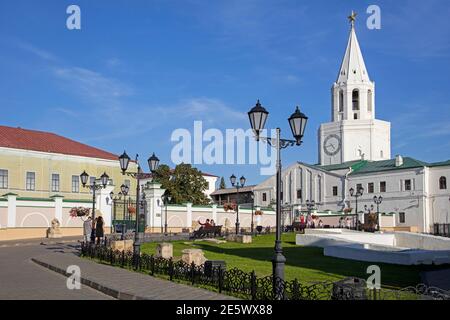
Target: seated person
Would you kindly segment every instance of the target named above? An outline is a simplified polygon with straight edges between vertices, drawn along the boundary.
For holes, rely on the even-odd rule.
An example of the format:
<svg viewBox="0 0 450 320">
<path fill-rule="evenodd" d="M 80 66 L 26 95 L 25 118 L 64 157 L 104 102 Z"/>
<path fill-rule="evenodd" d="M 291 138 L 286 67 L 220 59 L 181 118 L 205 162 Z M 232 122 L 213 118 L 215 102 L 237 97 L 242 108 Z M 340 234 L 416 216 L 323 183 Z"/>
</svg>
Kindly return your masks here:
<svg viewBox="0 0 450 320">
<path fill-rule="evenodd" d="M 211 224 L 209 218 L 208 220 L 207 218 L 205 223 L 201 223 L 199 219 L 198 223 L 202 226 L 200 229 L 200 230 L 205 229 L 211 228 Z"/>
<path fill-rule="evenodd" d="M 211 219 L 210 224 L 212 227 L 215 227 L 216 225 L 213 219 Z"/>
</svg>

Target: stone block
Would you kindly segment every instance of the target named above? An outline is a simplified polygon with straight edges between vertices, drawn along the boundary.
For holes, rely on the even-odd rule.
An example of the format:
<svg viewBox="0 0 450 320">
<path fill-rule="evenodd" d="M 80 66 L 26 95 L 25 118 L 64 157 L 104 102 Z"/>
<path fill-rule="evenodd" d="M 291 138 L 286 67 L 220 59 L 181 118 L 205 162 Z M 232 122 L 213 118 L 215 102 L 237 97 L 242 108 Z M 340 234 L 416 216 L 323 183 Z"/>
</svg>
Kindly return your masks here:
<svg viewBox="0 0 450 320">
<path fill-rule="evenodd" d="M 173 258 L 173 245 L 170 243 L 159 243 L 156 248 L 156 252 L 155 256 L 158 257 L 164 258 L 165 259 L 169 259 Z"/>
<path fill-rule="evenodd" d="M 47 231 L 47 238 L 62 238 L 62 234 L 60 228 L 60 224 L 58 219 L 54 218 L 51 222 L 51 226 Z"/>
<path fill-rule="evenodd" d="M 229 234 L 226 238 L 227 241 L 240 243 L 249 244 L 247 243 L 252 243 L 252 236 L 250 235 L 243 235 Z"/>
<path fill-rule="evenodd" d="M 113 251 L 117 250 L 121 252 L 124 251 L 133 251 L 133 245 L 134 241 L 132 240 L 114 240 L 110 242 L 110 246 Z"/>
<path fill-rule="evenodd" d="M 188 264 L 192 264 L 192 262 L 197 266 L 201 265 L 205 263 L 206 259 L 202 250 L 200 249 L 184 249 L 182 252 L 182 261 L 183 261 Z"/>
<path fill-rule="evenodd" d="M 124 250 L 124 240 L 112 240 L 110 243 L 110 245 L 111 249 L 115 251 L 115 250 L 122 251 Z"/>
<path fill-rule="evenodd" d="M 133 247 L 134 241 L 133 239 L 127 239 L 129 240 L 124 240 L 124 250 L 127 251 L 133 251 Z"/>
</svg>

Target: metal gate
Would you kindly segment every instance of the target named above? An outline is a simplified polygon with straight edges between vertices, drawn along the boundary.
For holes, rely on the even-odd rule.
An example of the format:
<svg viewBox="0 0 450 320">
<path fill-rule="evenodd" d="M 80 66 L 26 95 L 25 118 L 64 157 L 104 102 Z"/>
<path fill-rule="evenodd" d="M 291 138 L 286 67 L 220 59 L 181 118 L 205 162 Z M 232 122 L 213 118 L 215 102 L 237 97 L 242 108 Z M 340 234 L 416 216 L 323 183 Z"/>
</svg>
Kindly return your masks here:
<svg viewBox="0 0 450 320">
<path fill-rule="evenodd" d="M 129 197 L 128 198 L 124 197 L 123 199 L 114 199 L 113 201 L 112 224 L 114 228 L 114 232 L 119 233 L 125 233 L 129 231 L 135 230 L 136 220 L 135 216 L 136 208 L 136 202 Z"/>
</svg>

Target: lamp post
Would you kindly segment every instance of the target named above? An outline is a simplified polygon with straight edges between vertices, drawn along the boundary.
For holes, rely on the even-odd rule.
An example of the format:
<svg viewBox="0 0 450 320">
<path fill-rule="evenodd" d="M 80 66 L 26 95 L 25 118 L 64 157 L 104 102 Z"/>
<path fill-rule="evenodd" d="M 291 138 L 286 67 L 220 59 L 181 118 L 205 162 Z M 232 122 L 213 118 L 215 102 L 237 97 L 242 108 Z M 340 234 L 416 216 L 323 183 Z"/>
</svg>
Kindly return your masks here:
<svg viewBox="0 0 450 320">
<path fill-rule="evenodd" d="M 277 299 L 283 299 L 283 290 L 281 286 L 277 285 L 279 280 L 284 281 L 285 258 L 283 254 L 281 239 L 281 231 L 280 227 L 281 223 L 281 171 L 282 167 L 281 160 L 281 150 L 291 146 L 301 146 L 308 118 L 300 111 L 298 106 L 295 111 L 288 120 L 291 130 L 295 140 L 280 139 L 281 131 L 280 127 L 276 129 L 276 138 L 274 139 L 267 137 L 260 137 L 260 133 L 264 128 L 269 112 L 262 106 L 258 100 L 254 108 L 252 108 L 248 114 L 251 126 L 255 134 L 256 141 L 261 140 L 276 149 L 277 162 L 276 167 L 276 237 L 274 251 L 274 256 L 272 260 L 273 267 L 274 293 Z"/>
<path fill-rule="evenodd" d="M 352 188 L 349 190 L 350 194 L 350 196 L 355 197 L 356 205 L 356 218 L 355 227 L 357 231 L 358 229 L 358 223 L 359 225 L 358 216 L 358 198 L 362 196 L 364 192 L 364 188 L 360 187 L 355 194 L 355 190 Z"/>
<path fill-rule="evenodd" d="M 123 175 L 126 175 L 134 178 L 137 180 L 136 193 L 136 213 L 135 238 L 133 246 L 133 253 L 135 265 L 136 269 L 138 266 L 140 254 L 140 245 L 141 245 L 139 236 L 140 204 L 140 177 L 142 172 L 138 160 L 138 155 L 136 155 L 135 161 L 137 165 L 137 172 L 127 172 L 128 166 L 131 159 L 124 150 L 124 152 L 119 158 L 120 167 Z M 159 160 L 154 153 L 148 160 L 148 164 L 151 172 L 154 173 L 157 169 L 159 165 Z"/>
<path fill-rule="evenodd" d="M 308 213 L 308 215 L 311 215 L 311 211 L 315 208 L 316 204 L 314 200 L 306 200 L 306 204 Z"/>
<path fill-rule="evenodd" d="M 253 236 L 254 232 L 254 194 L 253 191 L 250 195 L 251 201 L 252 201 L 251 206 L 252 210 L 251 213 L 251 233 Z"/>
<path fill-rule="evenodd" d="M 93 195 L 92 202 L 92 224 L 91 239 L 91 243 L 95 243 L 95 215 L 96 195 L 96 191 L 106 187 L 109 179 L 109 177 L 106 173 L 106 172 L 102 174 L 100 178 L 101 184 L 98 184 L 96 179 L 94 179 L 93 183 L 88 185 L 87 183 L 88 181 L 89 175 L 85 172 L 87 171 L 83 171 L 83 172 L 80 176 L 82 184 L 84 188 L 88 188 L 92 191 Z"/>
<path fill-rule="evenodd" d="M 170 195 L 166 195 L 164 196 L 165 212 L 165 217 L 164 232 L 167 237 L 168 231 L 167 210 L 168 204 L 169 204 L 171 200 L 171 196 Z"/>
<path fill-rule="evenodd" d="M 377 207 L 377 229 L 379 232 L 380 228 L 380 214 L 379 207 L 383 200 L 383 198 L 382 196 L 376 197 L 378 196 L 374 196 L 373 200 Z"/>
<path fill-rule="evenodd" d="M 230 177 L 230 181 L 232 185 L 232 186 L 236 188 L 236 224 L 235 222 L 236 230 L 236 234 L 240 234 L 240 230 L 239 213 L 239 192 L 240 188 L 244 187 L 246 180 L 247 179 L 243 176 L 242 175 L 238 182 L 236 181 L 237 179 L 235 175 L 234 174 Z"/>
</svg>

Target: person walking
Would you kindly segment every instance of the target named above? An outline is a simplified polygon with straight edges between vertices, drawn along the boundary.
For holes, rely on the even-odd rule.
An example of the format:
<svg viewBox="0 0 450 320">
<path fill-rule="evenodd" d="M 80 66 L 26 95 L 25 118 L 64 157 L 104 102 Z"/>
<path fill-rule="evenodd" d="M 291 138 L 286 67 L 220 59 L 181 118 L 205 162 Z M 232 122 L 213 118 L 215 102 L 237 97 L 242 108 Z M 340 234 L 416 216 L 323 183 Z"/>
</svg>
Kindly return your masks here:
<svg viewBox="0 0 450 320">
<path fill-rule="evenodd" d="M 89 217 L 83 222 L 83 231 L 84 241 L 85 243 L 89 243 L 91 238 L 92 228 L 92 220 L 91 216 L 87 216 Z"/>
<path fill-rule="evenodd" d="M 95 233 L 97 240 L 97 244 L 100 244 L 101 239 L 104 237 L 104 222 L 102 217 L 100 215 L 96 220 Z"/>
</svg>

